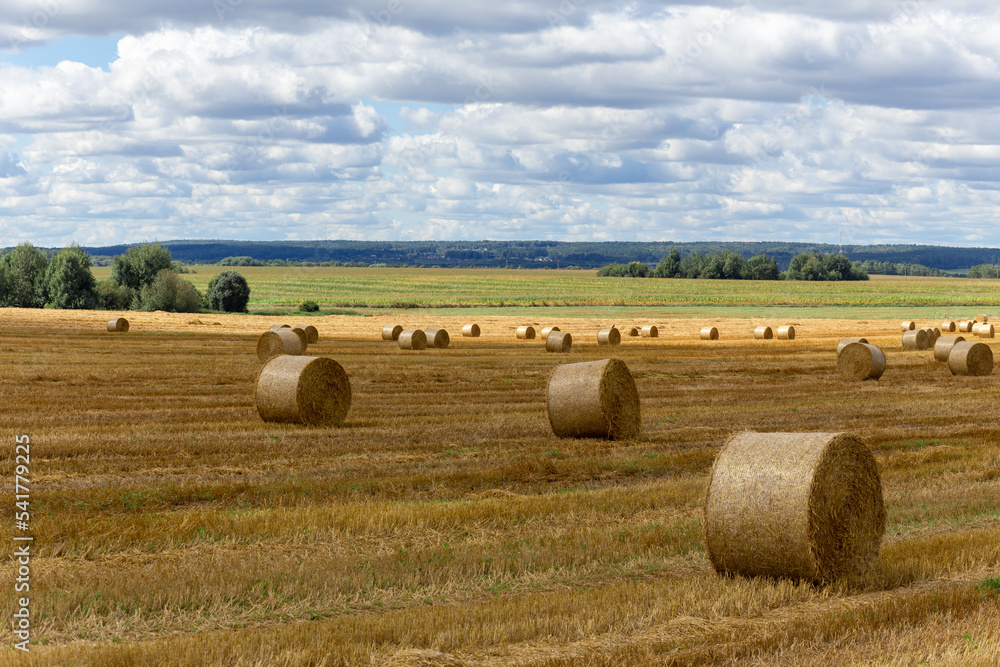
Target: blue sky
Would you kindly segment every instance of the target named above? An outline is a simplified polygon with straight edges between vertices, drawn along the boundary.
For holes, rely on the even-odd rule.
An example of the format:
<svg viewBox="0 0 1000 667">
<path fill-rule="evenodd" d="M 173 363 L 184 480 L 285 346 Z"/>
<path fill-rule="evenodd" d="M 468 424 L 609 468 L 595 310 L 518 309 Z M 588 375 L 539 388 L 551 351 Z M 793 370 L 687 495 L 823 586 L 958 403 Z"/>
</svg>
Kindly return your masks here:
<svg viewBox="0 0 1000 667">
<path fill-rule="evenodd" d="M 995 122 L 1000 91 L 1000 6 L 980 0 L 871 2 L 730 1 L 674 3 L 571 0 L 448 3 L 443 0 L 368 0 L 339 3 L 230 0 L 114 3 L 109 0 L 7 0 L 0 9 L 0 245 L 104 244 L 184 238 L 289 239 L 791 240 L 1000 246 L 995 214 L 1000 204 L 1000 126 Z"/>
</svg>

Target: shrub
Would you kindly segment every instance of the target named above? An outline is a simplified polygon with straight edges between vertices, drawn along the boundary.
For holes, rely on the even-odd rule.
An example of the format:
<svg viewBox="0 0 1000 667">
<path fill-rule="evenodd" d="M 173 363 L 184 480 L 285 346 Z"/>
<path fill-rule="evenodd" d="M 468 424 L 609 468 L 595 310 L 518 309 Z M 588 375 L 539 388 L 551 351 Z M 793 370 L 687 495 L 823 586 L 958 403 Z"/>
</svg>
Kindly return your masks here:
<svg viewBox="0 0 1000 667">
<path fill-rule="evenodd" d="M 230 312 L 247 312 L 247 306 L 250 294 L 250 289 L 244 277 L 239 273 L 233 270 L 228 270 L 220 273 L 213 278 L 209 284 L 207 294 L 207 305 L 209 309 Z"/>
<path fill-rule="evenodd" d="M 133 302 L 139 295 L 133 290 L 108 279 L 97 284 L 96 289 L 96 293 L 97 307 L 106 310 L 124 310 L 129 309 Z"/>
<path fill-rule="evenodd" d="M 316 301 L 306 300 L 299 305 L 298 310 L 304 312 L 318 312 L 320 307 Z"/>
<path fill-rule="evenodd" d="M 147 311 L 161 310 L 171 312 L 197 312 L 202 306 L 202 296 L 190 281 L 179 278 L 171 269 L 161 269 L 151 283 L 142 288 L 140 301 L 143 309 Z"/>
</svg>

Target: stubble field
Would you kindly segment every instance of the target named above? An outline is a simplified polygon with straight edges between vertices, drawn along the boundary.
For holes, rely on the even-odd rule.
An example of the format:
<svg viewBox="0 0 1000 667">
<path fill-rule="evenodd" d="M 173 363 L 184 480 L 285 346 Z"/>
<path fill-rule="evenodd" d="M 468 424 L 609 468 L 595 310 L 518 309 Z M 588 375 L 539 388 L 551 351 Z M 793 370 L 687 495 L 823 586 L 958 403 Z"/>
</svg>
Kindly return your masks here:
<svg viewBox="0 0 1000 667">
<path fill-rule="evenodd" d="M 786 295 L 760 307 L 767 320 L 750 315 L 751 307 L 638 294 L 661 305 L 641 307 L 570 302 L 564 307 L 368 309 L 365 298 L 417 302 L 420 287 L 362 279 L 340 303 L 341 283 L 310 279 L 323 287 L 288 288 L 285 299 L 313 298 L 360 314 L 310 317 L 321 337 L 308 353 L 339 360 L 351 378 L 354 403 L 339 430 L 262 423 L 253 406 L 256 336 L 269 325 L 297 318 L 244 315 L 133 313 L 128 335 L 103 332 L 108 313 L 5 309 L 0 344 L 3 349 L 2 420 L 9 454 L 3 502 L 12 514 L 14 434 L 31 436 L 32 644 L 29 657 L 6 649 L 0 663 L 52 665 L 392 665 L 917 664 L 995 664 L 1000 657 L 1000 431 L 994 415 L 998 378 L 956 378 L 928 352 L 902 351 L 897 319 L 909 307 L 921 324 L 990 311 L 993 283 L 959 280 L 884 280 L 881 295 L 911 293 L 912 303 L 851 304 L 856 286 L 826 285 L 827 299 L 808 308 L 785 306 L 817 289 L 780 284 Z M 782 580 L 717 577 L 708 563 L 701 534 L 705 490 L 713 458 L 729 434 L 740 431 L 852 431 L 873 446 L 880 469 L 889 519 L 880 559 L 865 576 L 822 587 Z M 629 441 L 561 440 L 552 436 L 544 407 L 548 375 L 559 364 L 614 355 L 629 364 L 642 397 L 643 435 Z M 888 370 L 878 383 L 844 383 L 835 372 L 835 342 L 847 335 L 864 335 L 887 352 Z M 410 354 L 378 338 L 383 323 L 446 327 L 452 334 L 452 348 Z M 571 355 L 547 354 L 539 341 L 514 341 L 519 324 L 557 325 L 575 336 Z M 660 339 L 626 339 L 614 350 L 596 346 L 596 331 L 609 323 L 659 325 Z M 489 298 L 544 301 L 550 272 L 535 272 L 528 288 L 495 284 Z M 716 293 L 725 282 L 631 280 L 625 289 Z M 10 620 L 15 609 L 13 549 L 7 549 L 0 577 L 0 615 Z M 753 341 L 751 331 L 757 324 L 795 324 L 796 341 Z M 452 291 L 459 296 L 488 288 L 462 283 L 464 272 L 454 272 Z M 461 339 L 460 325 L 474 319 L 484 329 L 482 339 Z M 700 341 L 696 331 L 709 323 L 721 329 L 721 341 Z M 10 546 L 13 526 L 6 521 L 0 536 Z M 273 307 L 263 298 L 251 310 Z"/>
</svg>

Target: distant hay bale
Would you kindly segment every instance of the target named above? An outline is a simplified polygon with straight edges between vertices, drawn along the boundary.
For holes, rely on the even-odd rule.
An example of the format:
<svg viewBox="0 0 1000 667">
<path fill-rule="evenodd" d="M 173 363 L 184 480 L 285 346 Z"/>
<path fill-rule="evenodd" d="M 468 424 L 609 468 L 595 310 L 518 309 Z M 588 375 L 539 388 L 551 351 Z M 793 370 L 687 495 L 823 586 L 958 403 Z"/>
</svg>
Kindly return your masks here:
<svg viewBox="0 0 1000 667">
<path fill-rule="evenodd" d="M 771 327 L 767 326 L 758 326 L 754 331 L 754 339 L 772 339 L 773 333 Z"/>
<path fill-rule="evenodd" d="M 992 349 L 984 343 L 968 341 L 954 343 L 948 357 L 949 368 L 954 375 L 977 376 L 987 376 L 991 374 L 994 366 Z"/>
<path fill-rule="evenodd" d="M 427 343 L 427 346 L 442 349 L 447 348 L 450 343 L 450 336 L 446 330 L 439 328 L 428 328 L 424 330 Z"/>
<path fill-rule="evenodd" d="M 619 345 L 621 341 L 621 335 L 618 329 L 614 327 L 602 329 L 598 333 L 597 339 L 599 345 Z"/>
<path fill-rule="evenodd" d="M 917 324 L 913 321 L 903 321 L 901 324 L 902 331 L 914 330 Z"/>
<path fill-rule="evenodd" d="M 549 380 L 547 398 L 548 415 L 554 434 L 559 437 L 591 437 L 617 440 L 638 437 L 641 428 L 640 400 L 634 380 L 626 364 L 618 359 L 607 359 L 598 361 L 565 364 L 556 368 Z"/>
<path fill-rule="evenodd" d="M 976 331 L 976 335 L 982 338 L 994 338 L 995 334 L 995 329 L 993 324 L 987 323 L 981 323 Z"/>
<path fill-rule="evenodd" d="M 985 314 L 980 314 L 976 316 L 976 321 L 982 323 L 984 323 L 988 321 L 988 316 Z"/>
<path fill-rule="evenodd" d="M 517 328 L 516 333 L 516 339 L 531 340 L 535 338 L 535 330 L 532 326 L 528 325 L 529 326 L 522 326 Z"/>
<path fill-rule="evenodd" d="M 559 332 L 560 328 L 557 326 L 546 327 L 541 329 L 538 336 L 542 339 L 547 339 L 548 335 L 553 332 Z"/>
<path fill-rule="evenodd" d="M 942 336 L 934 343 L 934 358 L 939 361 L 943 362 L 947 362 L 952 348 L 956 343 L 964 342 L 965 338 L 961 336 Z"/>
<path fill-rule="evenodd" d="M 128 320 L 122 317 L 110 319 L 107 323 L 107 332 L 118 332 L 123 333 L 128 332 L 130 326 Z"/>
<path fill-rule="evenodd" d="M 258 359 L 263 362 L 279 355 L 301 355 L 306 351 L 306 346 L 301 337 L 290 328 L 279 328 L 278 330 L 265 332 L 259 337 L 256 350 Z"/>
<path fill-rule="evenodd" d="M 268 329 L 271 331 L 276 331 L 283 328 L 291 328 L 290 325 L 286 324 L 275 324 L 277 325 L 273 325 Z"/>
<path fill-rule="evenodd" d="M 467 337 L 479 337 L 481 332 L 480 328 L 478 324 L 472 323 L 463 326 L 462 331 L 462 336 Z"/>
<path fill-rule="evenodd" d="M 387 341 L 397 341 L 400 335 L 403 331 L 403 327 L 399 325 L 388 325 L 383 327 L 382 332 L 382 340 Z"/>
<path fill-rule="evenodd" d="M 777 338 L 784 340 L 794 340 L 795 336 L 795 331 L 794 326 L 788 325 L 786 326 L 779 326 L 777 330 Z"/>
<path fill-rule="evenodd" d="M 703 340 L 718 340 L 719 336 L 719 330 L 715 327 L 703 327 L 700 332 L 700 338 Z"/>
<path fill-rule="evenodd" d="M 639 336 L 640 332 L 639 328 L 635 327 L 630 327 L 627 331 L 627 335 L 632 337 Z"/>
<path fill-rule="evenodd" d="M 567 332 L 553 331 L 545 338 L 545 348 L 547 352 L 569 353 L 572 346 L 572 336 Z"/>
<path fill-rule="evenodd" d="M 706 496 L 704 525 L 707 553 L 715 570 L 720 573 L 780 577 L 823 583 L 866 571 L 876 559 L 887 520 L 877 463 L 865 441 L 847 433 L 745 433 L 732 436 L 715 459 Z"/>
<path fill-rule="evenodd" d="M 923 329 L 914 329 L 904 333 L 902 337 L 902 345 L 904 349 L 924 350 L 930 346 L 930 340 L 927 331 Z"/>
<path fill-rule="evenodd" d="M 425 350 L 428 345 L 427 337 L 423 330 L 416 329 L 414 330 L 407 330 L 400 333 L 397 340 L 400 349 L 409 350 Z"/>
<path fill-rule="evenodd" d="M 844 348 L 851 343 L 862 343 L 866 344 L 869 342 L 866 338 L 860 337 L 845 337 L 840 340 L 837 347 L 837 354 L 839 355 Z"/>
<path fill-rule="evenodd" d="M 959 322 L 958 329 L 959 332 L 972 333 L 972 329 L 975 323 L 972 321 L 963 321 Z"/>
<path fill-rule="evenodd" d="M 318 331 L 316 327 L 312 325 L 299 325 L 294 328 L 300 328 L 306 333 L 307 339 L 307 344 L 315 344 L 318 340 Z"/>
<path fill-rule="evenodd" d="M 308 345 L 308 335 L 303 327 L 292 327 L 290 330 L 294 333 L 300 338 L 303 348 L 303 352 L 305 351 Z"/>
<path fill-rule="evenodd" d="M 265 422 L 299 423 L 312 426 L 340 426 L 349 410 L 351 402 L 351 390 L 349 378 L 340 364 L 331 359 L 319 357 L 282 355 L 273 358 L 263 367 L 258 375 L 255 393 L 255 402 L 259 414 Z"/>
<path fill-rule="evenodd" d="M 641 328 L 641 337 L 647 337 L 654 338 L 658 337 L 658 328 L 654 325 L 648 325 Z"/>
<path fill-rule="evenodd" d="M 945 321 L 940 324 L 940 330 L 945 333 L 955 332 L 957 327 L 956 323 L 953 321 Z"/>
<path fill-rule="evenodd" d="M 837 370 L 846 379 L 855 381 L 878 380 L 884 372 L 886 367 L 886 361 L 883 351 L 876 346 L 860 342 L 853 342 L 845 345 L 837 355 Z"/>
</svg>

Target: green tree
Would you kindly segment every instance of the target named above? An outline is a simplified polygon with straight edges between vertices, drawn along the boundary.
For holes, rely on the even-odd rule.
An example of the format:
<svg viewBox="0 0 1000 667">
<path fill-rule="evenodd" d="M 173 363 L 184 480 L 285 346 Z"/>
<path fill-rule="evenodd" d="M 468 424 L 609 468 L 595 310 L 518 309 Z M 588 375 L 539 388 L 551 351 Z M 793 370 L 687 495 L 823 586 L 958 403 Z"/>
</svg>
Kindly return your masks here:
<svg viewBox="0 0 1000 667">
<path fill-rule="evenodd" d="M 746 267 L 745 278 L 751 280 L 776 280 L 780 279 L 780 273 L 778 269 L 777 262 L 771 257 L 765 254 L 760 254 L 752 257 L 747 260 Z"/>
<path fill-rule="evenodd" d="M 141 289 L 141 300 L 142 308 L 147 311 L 161 310 L 171 312 L 199 312 L 202 301 L 201 295 L 192 283 L 179 277 L 170 269 L 162 269 L 156 275 L 151 283 Z"/>
<path fill-rule="evenodd" d="M 681 270 L 681 257 L 678 248 L 672 248 L 668 254 L 663 256 L 653 273 L 654 277 L 663 278 L 670 278 L 679 277 Z"/>
<path fill-rule="evenodd" d="M 57 308 L 76 309 L 93 309 L 97 304 L 96 282 L 90 268 L 91 264 L 90 256 L 78 245 L 74 244 L 61 250 L 49 263 L 45 272 L 44 283 L 49 302 Z"/>
<path fill-rule="evenodd" d="M 208 285 L 207 300 L 209 309 L 230 312 L 247 312 L 247 306 L 250 294 L 250 289 L 244 277 L 235 270 L 228 270 L 220 273 L 213 278 Z"/>
<path fill-rule="evenodd" d="M 7 285 L 4 301 L 5 305 L 28 308 L 42 308 L 47 301 L 44 279 L 48 261 L 46 254 L 26 241 L 4 255 L 1 261 L 6 271 Z"/>
<path fill-rule="evenodd" d="M 129 248 L 126 254 L 114 257 L 112 261 L 111 279 L 119 284 L 134 290 L 140 290 L 144 287 L 151 284 L 160 271 L 172 268 L 172 257 L 170 251 L 156 243 L 148 243 Z"/>
<path fill-rule="evenodd" d="M 119 284 L 111 279 L 107 279 L 99 283 L 96 287 L 97 307 L 106 310 L 128 310 L 134 301 L 138 301 L 136 291 Z"/>
</svg>

